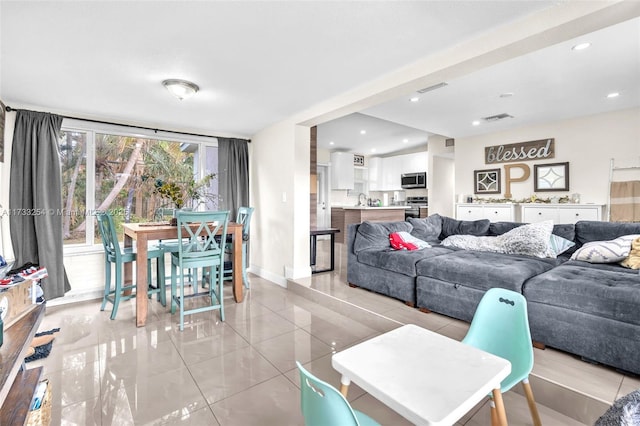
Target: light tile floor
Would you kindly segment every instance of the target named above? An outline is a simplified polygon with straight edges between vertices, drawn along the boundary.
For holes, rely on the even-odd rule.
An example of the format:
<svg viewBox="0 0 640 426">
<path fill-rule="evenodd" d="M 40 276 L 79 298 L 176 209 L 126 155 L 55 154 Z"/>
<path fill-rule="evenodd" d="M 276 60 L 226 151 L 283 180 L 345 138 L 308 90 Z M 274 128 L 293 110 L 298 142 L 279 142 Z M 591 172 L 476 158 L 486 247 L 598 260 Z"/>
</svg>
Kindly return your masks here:
<svg viewBox="0 0 640 426">
<path fill-rule="evenodd" d="M 109 320 L 109 311 L 100 312 L 98 300 L 48 308 L 40 330 L 61 327 L 48 358 L 31 363 L 27 367 L 42 365 L 53 390 L 52 425 L 167 425 L 171 424 L 216 425 L 302 425 L 303 421 L 300 411 L 298 374 L 294 364 L 297 359 L 315 375 L 338 386 L 339 376 L 330 365 L 332 353 L 406 323 L 414 323 L 460 340 L 468 328 L 466 323 L 435 314 L 423 314 L 395 300 L 346 285 L 346 260 L 339 254 L 337 271 L 324 273 L 291 285 L 289 290 L 250 274 L 251 286 L 244 303 L 234 304 L 229 287 L 225 298 L 226 322 L 220 322 L 217 311 L 188 316 L 183 333 L 177 327 L 178 318 L 154 300 L 150 302 L 150 314 L 146 327 L 136 328 L 134 324 L 134 301 L 122 302 L 116 321 Z M 594 395 L 608 402 L 640 386 L 640 381 L 602 367 L 590 365 L 560 352 L 536 351 L 536 372 L 546 380 L 557 380 L 582 404 L 584 395 Z M 353 384 L 349 392 L 349 399 L 354 407 L 367 413 L 384 425 L 404 425 L 409 423 Z M 525 399 L 515 391 L 504 395 L 510 425 L 531 425 Z M 576 425 L 593 423 L 579 421 L 547 406 L 539 406 L 544 425 Z M 486 400 L 459 421 L 458 425 L 489 425 L 489 409 Z M 573 400 L 562 392 L 545 396 L 545 387 L 531 380 L 537 399 L 571 404 Z"/>
</svg>

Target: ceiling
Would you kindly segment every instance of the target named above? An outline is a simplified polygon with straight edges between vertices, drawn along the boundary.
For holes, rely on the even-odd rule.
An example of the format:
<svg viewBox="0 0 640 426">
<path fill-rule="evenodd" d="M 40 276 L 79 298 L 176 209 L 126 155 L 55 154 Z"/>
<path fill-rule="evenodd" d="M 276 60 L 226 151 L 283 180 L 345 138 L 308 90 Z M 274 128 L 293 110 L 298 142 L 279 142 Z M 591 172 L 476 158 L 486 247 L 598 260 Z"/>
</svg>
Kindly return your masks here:
<svg viewBox="0 0 640 426">
<path fill-rule="evenodd" d="M 448 82 L 446 86 L 422 94 L 414 93 L 318 126 L 318 147 L 331 150 L 343 150 L 366 155 L 380 155 L 426 144 L 427 134 L 437 134 L 452 138 L 458 138 L 496 132 L 522 126 L 543 123 L 640 106 L 640 17 L 480 70 Z M 514 118 L 488 122 L 481 118 L 507 113 Z M 592 46 L 583 50 L 572 50 L 572 46 L 588 41 Z M 615 98 L 606 98 L 613 91 L 621 95 Z M 410 97 L 419 97 L 418 102 L 411 102 Z M 368 130 L 366 135 L 359 135 L 362 129 Z M 481 123 L 475 126 L 471 123 L 477 120 Z M 513 94 L 505 97 L 500 94 Z"/>
<path fill-rule="evenodd" d="M 0 1 L 0 99 L 11 107 L 44 110 L 69 115 L 185 132 L 249 137 L 267 126 L 435 54 L 546 9 L 558 7 L 559 1 L 293 1 L 4 1 Z M 525 124 L 640 104 L 640 28 L 637 20 L 593 34 L 591 49 L 573 53 L 568 42 L 448 82 L 446 87 L 423 94 L 415 104 L 404 97 L 319 126 L 319 147 L 370 154 L 373 147 L 378 155 L 425 144 L 429 133 L 459 137 Z M 197 83 L 201 90 L 192 98 L 180 101 L 163 89 L 162 80 L 179 77 Z M 504 112 L 515 118 L 476 127 L 469 126 L 472 119 Z M 601 97 L 613 89 L 622 92 L 620 97 L 606 104 Z M 503 92 L 514 92 L 512 98 L 498 98 Z"/>
</svg>

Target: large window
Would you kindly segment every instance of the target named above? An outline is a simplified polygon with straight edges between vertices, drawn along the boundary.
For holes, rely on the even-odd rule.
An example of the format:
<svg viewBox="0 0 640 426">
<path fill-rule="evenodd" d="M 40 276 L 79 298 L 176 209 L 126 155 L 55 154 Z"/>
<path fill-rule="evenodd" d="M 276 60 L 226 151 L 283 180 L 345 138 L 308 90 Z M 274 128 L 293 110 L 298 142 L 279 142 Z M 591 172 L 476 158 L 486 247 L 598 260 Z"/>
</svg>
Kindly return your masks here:
<svg viewBox="0 0 640 426">
<path fill-rule="evenodd" d="M 64 121 L 60 141 L 62 176 L 63 234 L 66 249 L 87 247 L 101 242 L 94 218 L 95 211 L 111 211 L 119 234 L 122 239 L 122 223 L 158 220 L 157 213 L 160 209 L 186 208 L 215 210 L 218 206 L 217 173 L 217 145 L 214 138 L 197 138 L 179 139 L 172 135 L 165 135 L 160 139 L 156 133 L 149 135 L 112 126 L 88 128 L 92 123 Z"/>
</svg>

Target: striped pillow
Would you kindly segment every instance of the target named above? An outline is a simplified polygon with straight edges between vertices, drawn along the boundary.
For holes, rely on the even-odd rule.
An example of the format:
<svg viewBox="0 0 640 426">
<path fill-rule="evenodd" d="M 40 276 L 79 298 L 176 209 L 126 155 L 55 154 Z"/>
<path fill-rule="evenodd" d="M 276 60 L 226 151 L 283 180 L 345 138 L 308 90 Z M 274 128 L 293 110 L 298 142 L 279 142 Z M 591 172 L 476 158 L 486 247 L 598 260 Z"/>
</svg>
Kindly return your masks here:
<svg viewBox="0 0 640 426">
<path fill-rule="evenodd" d="M 613 263 L 622 261 L 628 256 L 631 250 L 631 244 L 634 239 L 640 237 L 637 233 L 636 235 L 630 235 L 622 236 L 613 240 L 605 241 L 596 241 L 587 243 L 574 252 L 570 259 L 585 261 L 592 263 Z"/>
</svg>

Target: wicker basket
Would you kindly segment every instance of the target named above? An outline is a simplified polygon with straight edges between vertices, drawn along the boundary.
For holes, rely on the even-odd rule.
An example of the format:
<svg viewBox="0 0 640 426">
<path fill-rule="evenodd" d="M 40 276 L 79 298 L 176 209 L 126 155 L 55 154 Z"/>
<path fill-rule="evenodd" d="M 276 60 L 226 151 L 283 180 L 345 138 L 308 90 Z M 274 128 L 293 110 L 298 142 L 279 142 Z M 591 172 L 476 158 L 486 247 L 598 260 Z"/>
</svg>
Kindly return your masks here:
<svg viewBox="0 0 640 426">
<path fill-rule="evenodd" d="M 50 386 L 48 380 L 44 380 L 47 384 L 47 386 L 41 407 L 38 409 L 30 411 L 28 417 L 26 425 L 31 426 L 46 426 L 50 425 L 51 419 L 51 414 L 52 398 Z"/>
</svg>

